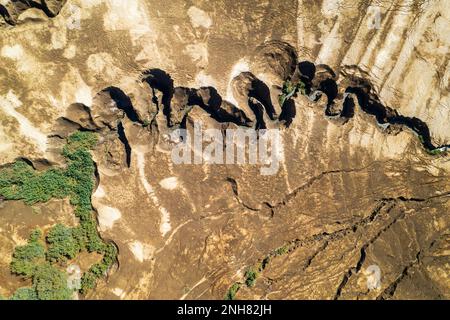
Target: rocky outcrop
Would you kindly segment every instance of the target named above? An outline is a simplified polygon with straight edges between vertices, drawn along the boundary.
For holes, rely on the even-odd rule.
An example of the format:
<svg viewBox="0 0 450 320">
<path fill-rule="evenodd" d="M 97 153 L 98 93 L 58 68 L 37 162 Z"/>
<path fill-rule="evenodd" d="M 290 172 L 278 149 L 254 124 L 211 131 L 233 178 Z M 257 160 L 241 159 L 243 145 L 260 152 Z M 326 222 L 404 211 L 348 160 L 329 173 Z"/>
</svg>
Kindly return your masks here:
<svg viewBox="0 0 450 320">
<path fill-rule="evenodd" d="M 6 2 L 0 4 L 0 20 L 2 17 L 4 22 L 10 25 L 16 25 L 21 14 L 31 8 L 39 10 L 43 12 L 46 16 L 50 18 L 54 17 L 58 15 L 61 9 L 65 4 L 67 0 L 42 0 L 38 1 L 30 0 L 6 0 Z"/>
<path fill-rule="evenodd" d="M 62 14 L 48 21 L 50 28 L 43 33 L 41 26 L 28 26 L 26 38 L 19 33 L 25 25 L 8 28 L 1 40 L 0 75 L 8 75 L 0 85 L 2 153 L 3 163 L 20 156 L 63 164 L 58 158 L 63 137 L 75 130 L 96 131 L 101 139 L 93 155 L 98 167 L 98 189 L 93 195 L 93 205 L 102 213 L 101 234 L 119 247 L 119 267 L 86 298 L 143 299 L 222 299 L 233 287 L 235 299 L 361 299 L 448 298 L 449 184 L 447 95 L 448 69 L 445 64 L 449 46 L 442 31 L 447 25 L 447 2 L 409 1 L 263 1 L 233 4 L 223 1 L 188 8 L 177 0 L 168 9 L 167 2 L 137 0 L 126 2 L 109 2 L 84 8 L 80 29 L 68 31 L 57 27 L 66 22 Z M 184 138 L 171 135 L 180 128 L 192 133 L 201 120 L 204 129 L 218 129 L 223 135 L 227 129 L 278 129 L 283 148 L 279 169 L 273 176 L 262 176 L 258 165 L 174 164 L 170 150 Z M 40 135 L 48 136 L 46 150 L 33 148 Z M 371 28 L 376 7 L 381 16 L 380 28 Z"/>
</svg>

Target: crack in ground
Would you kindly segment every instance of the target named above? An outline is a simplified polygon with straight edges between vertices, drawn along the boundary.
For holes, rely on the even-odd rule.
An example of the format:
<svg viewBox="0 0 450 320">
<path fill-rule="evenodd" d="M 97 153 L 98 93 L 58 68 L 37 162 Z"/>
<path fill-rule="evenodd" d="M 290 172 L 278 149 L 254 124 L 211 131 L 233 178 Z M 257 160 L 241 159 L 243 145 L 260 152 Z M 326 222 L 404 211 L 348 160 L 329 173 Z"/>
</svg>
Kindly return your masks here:
<svg viewBox="0 0 450 320">
<path fill-rule="evenodd" d="M 329 175 L 335 174 L 346 173 L 351 173 L 363 171 L 373 165 L 375 163 L 372 163 L 364 167 L 352 169 L 341 169 L 325 171 L 316 176 L 311 178 L 304 184 L 294 189 L 294 190 L 283 197 L 284 199 L 275 204 L 265 201 L 261 203 L 260 208 L 250 206 L 243 201 L 239 195 L 239 190 L 237 181 L 233 178 L 229 177 L 226 180 L 231 186 L 235 199 L 245 208 L 252 211 L 256 212 L 261 211 L 263 207 L 268 208 L 271 212 L 271 217 L 273 217 L 276 209 L 286 205 L 298 195 L 302 191 L 312 186 L 316 182 Z"/>
<path fill-rule="evenodd" d="M 352 275 L 359 273 L 364 262 L 366 257 L 366 251 L 368 247 L 372 244 L 385 232 L 389 229 L 396 223 L 406 217 L 406 213 L 402 212 L 394 218 L 394 220 L 382 229 L 368 242 L 362 246 L 360 250 L 361 254 L 359 259 L 355 267 L 351 267 L 344 275 L 343 279 L 337 289 L 334 299 L 335 300 L 339 299 L 341 295 L 343 289 Z M 394 204 L 388 209 L 387 214 L 395 207 L 395 202 L 425 202 L 429 200 L 447 196 L 450 195 L 450 192 L 446 192 L 440 195 L 436 195 L 425 198 L 407 198 L 402 196 L 395 198 L 385 198 L 381 201 L 394 202 Z M 407 272 L 407 270 L 412 266 L 406 266 L 403 273 Z M 394 292 L 396 287 L 398 283 L 394 286 Z M 389 288 L 384 291 L 388 290 Z"/>
<path fill-rule="evenodd" d="M 307 246 L 321 241 L 325 241 L 306 261 L 302 269 L 303 272 L 309 268 L 315 258 L 328 247 L 331 242 L 339 240 L 351 233 L 355 233 L 359 229 L 371 224 L 378 218 L 385 208 L 383 215 L 389 215 L 392 210 L 396 207 L 399 202 L 425 202 L 429 200 L 448 196 L 450 192 L 445 193 L 424 198 L 409 198 L 402 196 L 394 198 L 383 198 L 377 201 L 378 205 L 375 208 L 368 216 L 353 224 L 345 228 L 329 233 L 326 232 L 314 235 L 308 238 L 292 240 L 282 247 L 272 251 L 264 258 L 260 268 L 260 272 L 264 271 L 272 258 L 291 253 L 301 247 Z M 360 257 L 354 266 L 348 269 L 338 287 L 334 296 L 334 300 L 338 300 L 341 297 L 342 291 L 352 276 L 360 272 L 365 261 L 367 248 L 378 239 L 395 224 L 406 217 L 406 213 L 401 212 L 389 223 L 380 230 L 367 242 L 360 248 Z M 404 276 L 396 284 L 389 286 L 395 288 Z M 236 284 L 245 285 L 245 280 Z M 269 281 L 274 282 L 277 280 L 268 278 Z M 411 266 L 405 269 L 407 271 Z"/>
</svg>

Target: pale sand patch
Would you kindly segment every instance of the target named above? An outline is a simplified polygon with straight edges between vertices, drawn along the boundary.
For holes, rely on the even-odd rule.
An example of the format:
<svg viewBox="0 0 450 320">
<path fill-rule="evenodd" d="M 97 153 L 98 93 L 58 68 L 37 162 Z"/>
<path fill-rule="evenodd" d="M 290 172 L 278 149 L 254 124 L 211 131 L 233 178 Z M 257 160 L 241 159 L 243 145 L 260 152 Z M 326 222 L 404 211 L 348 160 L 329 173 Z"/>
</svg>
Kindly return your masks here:
<svg viewBox="0 0 450 320">
<path fill-rule="evenodd" d="M 194 6 L 192 6 L 188 9 L 187 13 L 191 20 L 191 24 L 196 28 L 201 27 L 203 27 L 207 29 L 211 27 L 212 23 L 212 20 L 206 12 Z"/>
<path fill-rule="evenodd" d="M 17 45 L 11 46 L 6 46 L 2 47 L 1 54 L 4 57 L 14 60 L 18 60 L 22 58 L 24 54 L 24 53 L 23 49 L 21 45 L 15 44 Z"/>
<path fill-rule="evenodd" d="M 81 282 L 82 274 L 81 270 L 79 266 L 75 264 L 70 264 L 66 269 L 66 271 L 68 275 L 67 281 L 67 285 L 69 289 L 74 289 L 79 290 L 81 287 Z"/>
<path fill-rule="evenodd" d="M 335 16 L 339 14 L 339 8 L 342 2 L 342 0 L 324 0 L 322 4 L 321 11 L 322 15 L 323 15 L 328 18 L 334 17 Z"/>
<path fill-rule="evenodd" d="M 106 193 L 104 189 L 100 184 L 97 189 L 93 195 L 93 197 L 98 198 L 104 198 L 106 195 Z"/>
<path fill-rule="evenodd" d="M 216 87 L 218 86 L 216 80 L 211 76 L 207 74 L 206 74 L 204 70 L 202 70 L 196 75 L 195 79 L 195 83 L 193 86 L 207 87 L 209 86 Z"/>
<path fill-rule="evenodd" d="M 135 150 L 135 151 L 139 173 L 139 176 L 142 184 L 147 193 L 150 197 L 154 203 L 156 207 L 160 210 L 161 215 L 160 226 L 160 231 L 163 237 L 165 237 L 167 233 L 171 230 L 170 217 L 170 213 L 161 205 L 159 200 L 155 193 L 153 188 L 148 181 L 145 175 L 145 155 L 143 152 Z"/>
<path fill-rule="evenodd" d="M 145 5 L 140 0 L 107 0 L 106 3 L 108 9 L 103 18 L 103 21 L 105 30 L 109 31 L 128 30 L 134 44 L 141 37 L 151 34 L 153 30 L 151 23 L 146 11 Z"/>
<path fill-rule="evenodd" d="M 207 45 L 204 43 L 194 43 L 196 44 L 191 44 L 187 45 L 183 51 L 183 53 L 190 56 L 192 60 L 196 65 L 197 67 L 201 68 L 205 68 L 208 64 L 208 52 Z"/>
<path fill-rule="evenodd" d="M 46 148 L 47 140 L 47 136 L 41 132 L 38 128 L 34 127 L 30 121 L 23 115 L 16 111 L 16 108 L 22 107 L 22 103 L 14 93 L 11 89 L 6 96 L 0 96 L 0 108 L 8 115 L 15 118 L 19 123 L 19 129 L 22 135 L 35 141 L 37 146 L 41 152 L 45 152 Z"/>
<path fill-rule="evenodd" d="M 86 86 L 82 86 L 76 91 L 75 96 L 76 102 L 82 103 L 87 106 L 91 106 L 92 104 L 92 95 L 91 90 L 89 86 L 85 85 Z"/>
<path fill-rule="evenodd" d="M 164 179 L 159 182 L 160 186 L 165 189 L 168 190 L 173 190 L 177 188 L 178 186 L 178 178 L 176 177 L 170 177 L 165 179 Z"/>
<path fill-rule="evenodd" d="M 142 263 L 143 262 L 152 258 L 155 251 L 155 249 L 153 246 L 146 244 L 141 243 L 143 242 L 138 241 L 134 241 L 131 243 L 129 243 L 129 248 L 130 250 L 133 254 L 136 260 Z"/>
<path fill-rule="evenodd" d="M 207 280 L 207 279 L 208 278 L 204 277 L 201 279 L 189 289 L 189 291 L 183 295 L 180 299 L 181 300 L 185 300 L 188 295 L 196 288 Z"/>
<path fill-rule="evenodd" d="M 99 206 L 98 210 L 98 214 L 99 226 L 101 231 L 105 231 L 113 228 L 114 224 L 117 220 L 121 218 L 122 214 L 121 213 L 118 209 L 107 206 Z"/>
<path fill-rule="evenodd" d="M 75 102 L 83 103 L 87 106 L 92 106 L 92 90 L 86 83 L 81 75 L 79 70 L 71 66 L 70 65 L 68 72 L 66 72 L 60 84 L 59 97 L 60 104 L 65 106 Z"/>
<path fill-rule="evenodd" d="M 235 105 L 236 106 L 238 106 L 238 104 L 235 98 L 234 98 L 232 86 L 232 82 L 234 78 L 243 72 L 249 72 L 250 68 L 248 62 L 244 59 L 240 59 L 233 67 L 231 71 L 228 83 L 227 89 L 226 100 Z"/>
<path fill-rule="evenodd" d="M 75 45 L 71 44 L 64 50 L 63 55 L 66 59 L 71 59 L 75 57 L 76 56 L 77 48 Z"/>
<path fill-rule="evenodd" d="M 119 288 L 114 288 L 112 291 L 113 294 L 122 299 L 125 297 L 125 293 L 123 289 Z"/>
<path fill-rule="evenodd" d="M 65 48 L 67 44 L 67 29 L 65 23 L 65 21 L 59 20 L 55 20 L 55 27 L 51 28 L 51 48 L 56 50 Z"/>
<path fill-rule="evenodd" d="M 115 62 L 113 57 L 109 53 L 105 52 L 98 53 L 92 54 L 87 58 L 86 64 L 90 72 L 89 73 L 91 77 L 100 76 L 104 79 L 113 81 L 115 79 L 121 74 L 121 70 L 115 66 Z"/>
<path fill-rule="evenodd" d="M 160 208 L 161 214 L 160 231 L 163 236 L 164 236 L 169 232 L 170 232 L 172 228 L 171 229 L 170 218 L 170 213 L 164 208 L 162 207 Z"/>
<path fill-rule="evenodd" d="M 1 127 L 0 128 L 0 154 L 3 153 L 5 153 L 13 148 L 13 145 L 9 138 Z"/>
<path fill-rule="evenodd" d="M 31 73 L 35 72 L 41 69 L 37 60 L 31 55 L 26 53 L 21 45 L 15 44 L 17 45 L 9 46 L 7 45 L 1 48 L 0 55 L 6 58 L 13 60 L 17 66 L 17 70 L 21 73 Z"/>
</svg>

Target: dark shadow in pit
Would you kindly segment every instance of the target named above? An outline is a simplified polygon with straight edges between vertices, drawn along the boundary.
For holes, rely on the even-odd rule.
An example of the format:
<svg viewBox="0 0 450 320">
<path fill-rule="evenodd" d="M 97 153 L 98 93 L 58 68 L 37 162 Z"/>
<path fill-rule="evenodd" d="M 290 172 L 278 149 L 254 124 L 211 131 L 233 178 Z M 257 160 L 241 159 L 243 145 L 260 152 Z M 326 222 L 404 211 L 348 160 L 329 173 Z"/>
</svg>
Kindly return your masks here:
<svg viewBox="0 0 450 320">
<path fill-rule="evenodd" d="M 164 71 L 160 69 L 151 69 L 143 73 L 143 81 L 149 84 L 149 85 L 153 90 L 153 102 L 159 106 L 159 102 L 156 96 L 155 89 L 163 93 L 162 99 L 161 103 L 163 107 L 163 113 L 166 117 L 168 123 L 170 123 L 170 107 L 174 92 L 174 82 L 170 75 Z"/>
<path fill-rule="evenodd" d="M 0 4 L 0 15 L 4 20 L 6 23 L 10 25 L 14 25 L 15 24 L 13 20 L 12 20 L 8 11 L 5 6 L 4 6 Z"/>
<path fill-rule="evenodd" d="M 332 105 L 337 97 L 338 95 L 338 87 L 335 80 L 329 78 L 320 82 L 318 90 L 322 91 L 327 97 L 328 100 L 327 105 L 328 107 Z"/>
<path fill-rule="evenodd" d="M 122 143 L 124 146 L 125 151 L 126 155 L 126 162 L 129 169 L 131 165 L 131 157 L 132 149 L 126 136 L 126 135 L 122 122 L 119 122 L 118 127 L 118 133 L 119 139 Z"/>
<path fill-rule="evenodd" d="M 142 122 L 138 114 L 134 108 L 132 104 L 131 100 L 120 88 L 114 87 L 109 87 L 101 91 L 106 92 L 107 92 L 116 104 L 119 109 L 125 112 L 125 115 L 133 122 L 137 122 L 142 124 Z"/>
<path fill-rule="evenodd" d="M 259 100 L 250 97 L 248 100 L 248 104 L 250 108 L 254 114 L 256 118 L 256 125 L 255 129 L 257 130 L 266 129 L 267 127 L 264 120 L 264 115 L 265 109 L 261 102 L 259 102 Z"/>
<path fill-rule="evenodd" d="M 366 113 L 374 116 L 379 124 L 384 124 L 403 125 L 409 128 L 419 136 L 424 147 L 428 150 L 432 150 L 439 148 L 432 143 L 430 131 L 426 123 L 415 117 L 408 117 L 400 115 L 394 110 L 385 106 L 379 101 L 377 96 L 370 93 L 371 88 L 349 87 L 345 91 L 356 95 L 361 109 Z M 446 147 L 445 145 L 440 147 Z"/>
<path fill-rule="evenodd" d="M 291 98 L 284 103 L 282 111 L 279 118 L 280 121 L 284 121 L 286 127 L 289 127 L 292 123 L 296 115 L 296 108 L 295 103 Z"/>
<path fill-rule="evenodd" d="M 378 101 L 378 98 L 370 94 L 371 88 L 351 87 L 346 88 L 346 92 L 354 94 L 357 96 L 358 102 L 362 110 L 366 113 L 375 116 L 379 124 L 385 124 L 389 122 L 389 116 L 386 107 Z M 392 113 L 396 114 L 395 112 Z"/>
<path fill-rule="evenodd" d="M 272 103 L 269 87 L 262 81 L 256 78 L 255 79 L 252 83 L 252 88 L 249 93 L 249 97 L 251 97 L 257 99 L 264 107 L 267 114 L 271 120 L 275 120 L 276 116 L 277 116 L 275 110 L 275 109 Z"/>
<path fill-rule="evenodd" d="M 298 64 L 298 69 L 301 77 L 302 77 L 308 80 L 308 81 L 312 81 L 314 79 L 316 71 L 316 68 L 315 64 L 309 61 L 303 61 Z"/>
<path fill-rule="evenodd" d="M 313 62 L 307 61 L 303 61 L 299 63 L 297 67 L 300 80 L 305 84 L 305 90 L 306 94 L 310 94 L 312 90 L 312 82 L 315 77 L 316 71 L 316 67 Z"/>
<path fill-rule="evenodd" d="M 341 116 L 342 117 L 349 119 L 354 117 L 355 113 L 355 104 L 354 100 L 351 96 L 347 96 L 344 100 L 342 109 Z"/>
<path fill-rule="evenodd" d="M 222 123 L 227 122 L 233 123 L 239 126 L 247 126 L 247 123 L 250 121 L 240 109 L 229 103 L 230 110 L 228 111 L 222 108 L 224 101 L 220 95 L 214 87 L 203 87 L 198 90 L 192 89 L 189 90 L 188 106 L 199 106 L 209 114 L 212 118 L 218 122 Z M 205 101 L 206 93 L 208 93 L 209 97 L 208 101 Z"/>
<path fill-rule="evenodd" d="M 421 137 L 421 140 L 425 148 L 429 150 L 433 150 L 437 148 L 431 141 L 431 136 L 430 131 L 428 127 L 425 122 L 415 117 L 407 117 L 398 115 L 389 118 L 388 121 L 392 124 L 398 124 L 405 125 L 408 127 Z"/>
<path fill-rule="evenodd" d="M 58 11 L 54 12 L 51 11 L 48 6 L 46 2 L 47 1 L 41 1 L 41 3 L 39 7 L 48 17 L 53 18 L 57 16 L 64 5 L 65 5 L 66 1 L 67 0 L 61 0 L 62 4 L 58 7 Z M 35 7 L 38 8 L 38 6 Z M 29 2 L 31 1 L 26 1 Z"/>
</svg>

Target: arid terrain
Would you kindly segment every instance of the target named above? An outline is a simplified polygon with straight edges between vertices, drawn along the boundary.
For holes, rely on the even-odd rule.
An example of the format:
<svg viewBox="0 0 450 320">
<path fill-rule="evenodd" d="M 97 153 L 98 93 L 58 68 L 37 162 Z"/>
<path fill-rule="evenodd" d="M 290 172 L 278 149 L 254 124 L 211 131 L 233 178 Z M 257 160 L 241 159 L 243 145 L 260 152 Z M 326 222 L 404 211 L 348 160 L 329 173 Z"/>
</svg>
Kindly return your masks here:
<svg viewBox="0 0 450 320">
<path fill-rule="evenodd" d="M 171 0 L 0 0 L 0 297 L 12 297 L 19 288 L 36 286 L 38 275 L 13 272 L 18 247 L 25 246 L 33 230 L 42 230 L 41 241 L 47 253 L 32 263 L 50 264 L 66 276 L 75 267 L 84 274 L 96 275 L 88 290 L 74 290 L 75 299 L 450 299 L 450 2 L 446 0 Z M 259 164 L 174 163 L 172 152 L 177 128 L 192 134 L 201 121 L 203 129 L 275 131 L 280 135 L 277 157 L 280 166 L 274 174 L 263 175 Z M 51 260 L 51 231 L 58 223 L 83 233 L 83 241 L 74 254 L 61 253 L 64 259 Z M 90 168 L 86 179 L 71 172 L 71 165 L 81 161 Z M 93 182 L 92 188 L 80 189 L 83 181 Z M 92 249 L 97 232 L 101 241 Z"/>
</svg>

